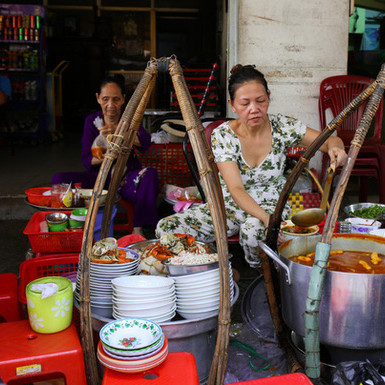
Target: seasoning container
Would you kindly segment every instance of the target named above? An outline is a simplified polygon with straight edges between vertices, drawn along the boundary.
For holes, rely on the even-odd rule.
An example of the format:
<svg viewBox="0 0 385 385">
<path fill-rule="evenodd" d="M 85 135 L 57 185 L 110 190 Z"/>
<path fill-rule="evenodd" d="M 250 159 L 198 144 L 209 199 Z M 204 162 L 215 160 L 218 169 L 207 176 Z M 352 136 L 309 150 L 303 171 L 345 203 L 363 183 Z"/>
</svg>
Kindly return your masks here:
<svg viewBox="0 0 385 385">
<path fill-rule="evenodd" d="M 352 231 L 352 224 L 350 222 L 346 221 L 340 221 L 338 227 L 338 232 L 341 233 L 351 233 Z"/>
<path fill-rule="evenodd" d="M 48 228 L 50 232 L 57 232 L 64 231 L 68 226 L 68 216 L 64 213 L 59 212 L 56 212 L 49 214 L 46 216 L 46 220 L 48 225 Z"/>
</svg>

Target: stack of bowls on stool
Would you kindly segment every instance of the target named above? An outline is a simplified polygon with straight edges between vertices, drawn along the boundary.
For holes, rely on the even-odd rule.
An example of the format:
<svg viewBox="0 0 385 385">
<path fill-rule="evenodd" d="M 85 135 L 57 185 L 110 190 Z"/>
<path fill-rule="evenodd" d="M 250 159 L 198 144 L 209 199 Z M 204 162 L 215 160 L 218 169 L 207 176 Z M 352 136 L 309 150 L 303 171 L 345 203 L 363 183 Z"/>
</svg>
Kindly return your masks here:
<svg viewBox="0 0 385 385">
<path fill-rule="evenodd" d="M 172 276 L 175 281 L 176 295 L 177 313 L 185 319 L 195 319 L 206 318 L 217 315 L 219 311 L 220 293 L 220 283 L 219 268 L 214 269 L 187 275 Z M 232 271 L 229 267 L 230 291 L 231 302 L 233 301 L 235 284 L 234 284 Z"/>
<path fill-rule="evenodd" d="M 111 319 L 113 306 L 112 298 L 113 292 L 111 281 L 117 277 L 134 275 L 138 272 L 139 255 L 136 251 L 129 249 L 125 249 L 127 257 L 133 261 L 122 263 L 115 263 L 107 264 L 90 261 L 90 281 L 89 285 L 90 289 L 90 293 L 91 313 L 99 315 Z M 76 289 L 74 293 L 75 298 L 79 301 L 80 285 L 80 274 L 77 274 Z"/>
<path fill-rule="evenodd" d="M 112 315 L 115 319 L 130 317 L 137 317 L 149 319 L 155 322 L 166 322 L 170 320 L 175 316 L 176 310 L 176 298 L 173 278 L 147 275 L 138 275 L 136 276 L 128 276 L 116 278 L 111 281 L 112 291 L 112 304 L 113 308 Z"/>
<path fill-rule="evenodd" d="M 136 318 L 127 318 L 125 319 L 117 320 L 107 323 L 100 331 L 100 339 L 97 349 L 97 356 L 102 365 L 116 371 L 127 373 L 135 373 L 144 371 L 155 367 L 162 363 L 166 358 L 168 353 L 168 342 L 159 325 L 156 323 L 146 319 Z"/>
</svg>

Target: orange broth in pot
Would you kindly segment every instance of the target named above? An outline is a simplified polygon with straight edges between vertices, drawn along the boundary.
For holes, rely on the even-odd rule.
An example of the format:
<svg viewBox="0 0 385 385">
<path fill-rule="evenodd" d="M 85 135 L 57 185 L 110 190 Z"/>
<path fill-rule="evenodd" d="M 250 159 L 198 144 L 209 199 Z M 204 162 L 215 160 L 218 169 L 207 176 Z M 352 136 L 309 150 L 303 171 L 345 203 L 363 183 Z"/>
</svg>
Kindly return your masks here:
<svg viewBox="0 0 385 385">
<path fill-rule="evenodd" d="M 385 274 L 385 255 L 374 252 L 354 251 L 335 250 L 330 252 L 327 270 L 342 272 L 368 274 Z M 307 266 L 313 266 L 315 253 L 311 253 L 306 255 L 289 257 L 289 260 Z"/>
</svg>

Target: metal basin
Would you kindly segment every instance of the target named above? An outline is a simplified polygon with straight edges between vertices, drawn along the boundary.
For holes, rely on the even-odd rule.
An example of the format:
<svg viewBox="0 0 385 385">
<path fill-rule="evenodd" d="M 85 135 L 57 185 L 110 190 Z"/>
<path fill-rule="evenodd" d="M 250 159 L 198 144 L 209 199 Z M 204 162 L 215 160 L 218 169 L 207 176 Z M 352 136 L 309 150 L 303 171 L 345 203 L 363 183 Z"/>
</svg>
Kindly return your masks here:
<svg viewBox="0 0 385 385">
<path fill-rule="evenodd" d="M 364 274 L 327 271 L 325 277 L 319 317 L 320 327 L 320 343 L 337 347 L 353 349 L 385 349 L 385 330 L 383 326 L 385 322 L 385 275 L 377 274 Z M 321 236 L 307 237 L 305 241 L 300 239 L 294 239 L 283 243 L 279 249 L 280 255 L 278 259 L 280 275 L 280 284 L 282 299 L 282 312 L 284 320 L 290 329 L 301 336 L 305 336 L 304 317 L 311 267 L 305 266 L 289 260 L 290 256 L 303 255 L 315 251 L 316 244 L 320 241 Z M 385 239 L 377 236 L 358 234 L 335 234 L 332 239 L 331 250 L 345 250 L 377 252 L 385 255 Z"/>
</svg>

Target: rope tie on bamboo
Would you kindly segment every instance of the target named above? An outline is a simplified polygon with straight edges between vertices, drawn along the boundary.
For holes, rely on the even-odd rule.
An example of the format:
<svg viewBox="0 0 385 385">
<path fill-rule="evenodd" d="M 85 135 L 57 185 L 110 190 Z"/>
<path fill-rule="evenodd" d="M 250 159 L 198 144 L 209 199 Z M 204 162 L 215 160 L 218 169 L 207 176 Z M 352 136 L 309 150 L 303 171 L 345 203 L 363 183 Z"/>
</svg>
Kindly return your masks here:
<svg viewBox="0 0 385 385">
<path fill-rule="evenodd" d="M 303 158 L 301 155 L 300 160 L 301 162 L 306 165 L 309 164 L 309 159 Z"/>
<path fill-rule="evenodd" d="M 109 134 L 106 138 L 110 146 L 110 152 L 115 156 L 105 155 L 105 158 L 107 158 L 111 160 L 114 160 L 117 156 L 118 154 L 121 150 L 121 146 L 114 142 L 113 143 L 113 138 L 116 137 L 123 139 L 124 138 L 122 135 L 118 134 Z"/>
<path fill-rule="evenodd" d="M 217 322 L 221 325 L 222 325 L 226 326 L 230 324 L 231 323 L 230 320 L 224 320 L 222 319 Z"/>
<path fill-rule="evenodd" d="M 79 297 L 79 302 L 86 302 L 90 303 L 90 297 Z"/>
</svg>

